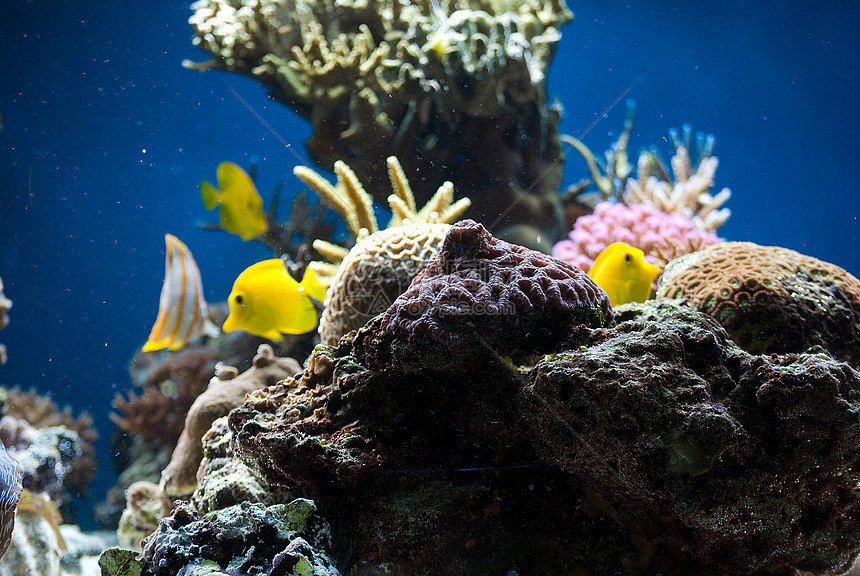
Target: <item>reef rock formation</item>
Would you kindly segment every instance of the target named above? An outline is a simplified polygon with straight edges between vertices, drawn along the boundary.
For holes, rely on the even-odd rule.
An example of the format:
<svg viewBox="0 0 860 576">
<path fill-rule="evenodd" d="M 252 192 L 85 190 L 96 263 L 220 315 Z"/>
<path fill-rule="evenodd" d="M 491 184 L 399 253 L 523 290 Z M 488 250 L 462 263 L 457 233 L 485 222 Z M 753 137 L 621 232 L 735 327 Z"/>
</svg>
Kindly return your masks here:
<svg viewBox="0 0 860 576">
<path fill-rule="evenodd" d="M 210 459 L 204 474 L 230 473 L 230 458 L 254 469 L 252 495 L 267 484 L 284 491 L 265 502 L 294 497 L 311 499 L 331 527 L 330 557 L 338 559 L 337 569 L 353 575 L 498 574 L 542 575 L 597 574 L 827 574 L 847 570 L 860 550 L 860 493 L 860 373 L 824 353 L 754 356 L 736 347 L 716 320 L 677 302 L 654 302 L 617 308 L 613 319 L 582 273 L 568 265 L 492 238 L 476 223 L 455 224 L 435 261 L 387 311 L 334 346 L 317 346 L 301 375 L 247 395 L 245 403 L 212 428 L 205 441 Z M 240 556 L 268 570 L 260 555 L 283 549 L 261 531 L 210 549 L 180 532 L 188 525 L 195 533 L 220 534 L 219 522 L 243 527 L 236 517 L 229 490 L 200 500 L 210 512 L 203 518 L 182 507 L 150 538 L 141 574 L 169 574 L 192 561 L 190 550 L 204 551 L 212 569 L 223 570 Z M 445 290 L 474 305 L 447 328 L 458 333 L 446 338 L 424 330 L 421 323 L 438 322 L 450 303 Z M 498 318 L 487 304 L 508 301 L 514 293 L 520 315 Z M 245 505 L 241 512 L 265 526 L 266 504 Z M 590 303 L 576 316 L 573 303 Z"/>
<path fill-rule="evenodd" d="M 106 550 L 99 562 L 103 574 L 110 576 L 173 576 L 197 574 L 233 574 L 238 576 L 266 574 L 288 576 L 293 575 L 336 576 L 340 574 L 327 554 L 331 542 L 327 524 L 316 515 L 313 503 L 307 500 L 298 499 L 291 502 L 267 507 L 261 504 L 244 503 L 201 517 L 185 505 L 180 505 L 171 517 L 160 524 L 158 531 L 145 542 L 142 559 L 127 551 L 114 548 Z"/>
<path fill-rule="evenodd" d="M 540 360 L 518 401 L 524 416 L 545 446 L 541 453 L 593 489 L 604 502 L 603 508 L 627 530 L 640 551 L 640 562 L 649 573 L 770 573 L 795 570 L 819 574 L 846 571 L 860 548 L 860 496 L 857 491 L 860 426 L 860 373 L 824 354 L 752 356 L 731 345 L 724 330 L 712 319 L 675 303 L 627 306 L 614 329 L 593 332 L 581 347 Z"/>
<path fill-rule="evenodd" d="M 860 280 L 836 265 L 782 247 L 768 247 L 746 242 L 729 242 L 710 247 L 675 260 L 667 266 L 659 282 L 657 299 L 685 299 L 686 303 L 716 319 L 738 345 L 749 352 L 757 354 L 803 352 L 813 346 L 821 346 L 836 358 L 860 368 Z"/>
<path fill-rule="evenodd" d="M 169 496 L 187 496 L 193 491 L 197 483 L 197 473 L 203 454 L 200 440 L 215 420 L 241 404 L 245 394 L 254 390 L 275 384 L 279 381 L 293 376 L 302 369 L 294 359 L 276 357 L 270 345 L 264 344 L 259 347 L 251 368 L 241 374 L 237 374 L 237 369 L 230 367 L 221 367 L 219 377 L 214 378 L 207 390 L 197 397 L 187 414 L 184 428 L 168 465 L 163 472 L 160 486 L 163 493 Z"/>
<path fill-rule="evenodd" d="M 423 203 L 446 178 L 473 196 L 476 214 L 505 214 L 499 229 L 521 224 L 531 229 L 533 242 L 541 234 L 550 242 L 562 234 L 558 197 L 563 161 L 558 133 L 559 111 L 546 103 L 546 75 L 563 24 L 573 17 L 563 0 L 442 0 L 355 2 L 304 0 L 262 0 L 248 4 L 234 0 L 199 0 L 190 19 L 196 45 L 213 54 L 213 62 L 186 66 L 202 69 L 212 66 L 252 76 L 273 89 L 273 96 L 312 121 L 314 133 L 306 145 L 315 162 L 330 170 L 336 160 L 347 160 L 378 202 L 384 203 L 388 189 L 376 170 L 389 155 L 398 155 L 410 172 L 421 171 L 423 177 L 416 187 L 416 196 Z"/>
</svg>

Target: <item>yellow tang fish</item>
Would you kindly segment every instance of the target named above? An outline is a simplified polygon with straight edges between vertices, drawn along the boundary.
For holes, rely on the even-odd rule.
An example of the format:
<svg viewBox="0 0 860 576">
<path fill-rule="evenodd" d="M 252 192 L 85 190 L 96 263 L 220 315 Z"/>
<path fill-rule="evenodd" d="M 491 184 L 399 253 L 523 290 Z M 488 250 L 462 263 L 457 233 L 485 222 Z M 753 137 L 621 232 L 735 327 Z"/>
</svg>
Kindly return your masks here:
<svg viewBox="0 0 860 576">
<path fill-rule="evenodd" d="M 222 162 L 217 169 L 218 190 L 206 180 L 201 183 L 201 193 L 204 204 L 208 211 L 220 206 L 219 222 L 223 229 L 238 235 L 244 240 L 253 239 L 267 231 L 266 215 L 263 210 L 263 201 L 256 189 L 253 180 L 241 167 L 231 162 Z"/>
<path fill-rule="evenodd" d="M 157 318 L 142 351 L 152 351 L 166 348 L 177 350 L 183 347 L 189 340 L 201 335 L 217 336 L 221 331 L 207 318 L 207 304 L 204 298 L 199 270 L 189 249 L 177 237 L 165 233 L 166 251 L 165 277 L 161 293 Z"/>
<path fill-rule="evenodd" d="M 606 291 L 609 297 L 610 304 L 614 306 L 634 302 L 644 302 L 650 297 L 652 283 L 660 273 L 660 268 L 646 261 L 643 251 L 622 242 L 616 242 L 608 246 L 598 255 L 587 274 Z"/>
<path fill-rule="evenodd" d="M 311 298 L 321 302 L 325 297 L 325 288 L 311 269 L 307 269 L 301 282 L 297 282 L 286 270 L 281 259 L 270 259 L 255 264 L 247 268 L 237 277 L 228 300 L 230 313 L 223 326 L 224 331 L 242 330 L 272 340 L 280 340 L 283 334 L 303 334 L 314 330 L 318 321 L 317 310 Z"/>
</svg>

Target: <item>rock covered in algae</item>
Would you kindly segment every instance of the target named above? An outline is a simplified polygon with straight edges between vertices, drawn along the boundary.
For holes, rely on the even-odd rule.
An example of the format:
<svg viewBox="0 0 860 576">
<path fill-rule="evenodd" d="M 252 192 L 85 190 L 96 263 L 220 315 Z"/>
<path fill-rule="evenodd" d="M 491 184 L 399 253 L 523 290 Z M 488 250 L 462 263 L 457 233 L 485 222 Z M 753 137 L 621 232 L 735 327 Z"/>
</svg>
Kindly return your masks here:
<svg viewBox="0 0 860 576">
<path fill-rule="evenodd" d="M 336 576 L 340 574 L 329 556 L 330 536 L 327 524 L 315 514 L 315 506 L 308 500 L 297 499 L 289 503 L 270 506 L 254 503 L 245 503 L 220 510 L 201 517 L 186 505 L 180 505 L 169 518 L 162 521 L 157 532 L 145 542 L 142 559 L 119 549 L 108 549 L 100 560 L 101 572 L 108 576 L 172 576 L 196 574 L 246 576 L 265 574 L 291 576 Z"/>
<path fill-rule="evenodd" d="M 201 439 L 214 421 L 242 403 L 245 393 L 276 383 L 293 375 L 301 369 L 298 363 L 291 358 L 278 358 L 269 345 L 264 344 L 259 347 L 251 368 L 237 376 L 235 369 L 221 366 L 221 377 L 213 379 L 208 389 L 194 401 L 186 416 L 184 428 L 168 465 L 163 472 L 160 486 L 163 493 L 170 496 L 186 496 L 193 491 L 197 483 L 197 473 L 202 457 Z"/>
<path fill-rule="evenodd" d="M 727 242 L 695 252 L 673 261 L 667 266 L 659 282 L 657 299 L 684 299 L 688 304 L 713 317 L 724 326 L 733 340 L 747 351 L 760 354 L 802 352 L 813 346 L 822 346 L 835 357 L 860 368 L 860 280 L 838 266 L 786 248 L 759 245 L 747 242 Z"/>
<path fill-rule="evenodd" d="M 421 370 L 391 366 L 382 371 L 367 368 L 368 358 L 380 357 L 362 336 L 378 327 L 378 319 L 361 330 L 335 348 L 317 347 L 304 373 L 288 383 L 255 392 L 228 418 L 237 455 L 260 471 L 267 481 L 314 499 L 341 539 L 336 555 L 351 551 L 353 574 L 504 573 L 513 570 L 518 574 L 711 573 L 754 574 L 832 573 L 847 569 L 860 548 L 858 480 L 860 373 L 824 354 L 753 356 L 734 346 L 714 319 L 677 304 L 648 303 L 620 308 L 617 327 L 572 330 L 562 351 L 542 357 L 530 372 L 500 361 L 476 374 L 434 361 Z"/>
<path fill-rule="evenodd" d="M 518 401 L 524 417 L 544 446 L 540 453 L 594 489 L 615 519 L 629 531 L 648 560 L 642 568 L 649 572 L 675 573 L 835 573 L 847 570 L 860 549 L 860 494 L 856 488 L 860 475 L 857 464 L 860 453 L 860 373 L 824 353 L 753 356 L 734 346 L 715 320 L 677 304 L 649 303 L 622 308 L 617 327 L 596 331 L 578 348 L 540 359 Z"/>
</svg>

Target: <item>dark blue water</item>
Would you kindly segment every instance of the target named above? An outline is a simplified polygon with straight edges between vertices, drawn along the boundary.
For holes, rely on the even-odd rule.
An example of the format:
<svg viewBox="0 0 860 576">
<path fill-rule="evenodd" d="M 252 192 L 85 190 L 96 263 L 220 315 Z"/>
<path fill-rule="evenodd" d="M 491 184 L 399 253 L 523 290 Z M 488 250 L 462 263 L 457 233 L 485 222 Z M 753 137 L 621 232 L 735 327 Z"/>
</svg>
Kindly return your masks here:
<svg viewBox="0 0 860 576">
<path fill-rule="evenodd" d="M 97 495 L 114 481 L 106 439 L 114 429 L 107 416 L 115 392 L 128 389 L 127 360 L 144 341 L 155 318 L 164 265 L 164 232 L 177 234 L 195 253 L 209 301 L 224 301 L 236 276 L 245 266 L 271 255 L 263 246 L 226 234 L 201 231 L 196 224 L 215 219 L 203 209 L 198 190 L 201 178 L 213 179 L 218 162 L 230 159 L 246 167 L 253 158 L 259 160 L 258 186 L 267 203 L 276 182 L 283 179 L 288 190 L 301 188 L 292 175 L 293 165 L 309 162 L 302 143 L 310 134 L 309 125 L 283 106 L 267 99 L 265 90 L 247 78 L 215 71 L 202 74 L 181 68 L 182 59 L 206 60 L 208 56 L 191 46 L 187 2 L 80 2 L 5 1 L 0 26 L 0 276 L 13 303 L 10 325 L 0 334 L 10 361 L 0 368 L 0 384 L 34 387 L 95 416 L 100 433 L 100 473 L 92 489 Z M 602 152 L 622 127 L 627 97 L 637 101 L 637 122 L 631 143 L 633 151 L 657 143 L 669 157 L 668 129 L 686 124 L 716 135 L 717 188 L 730 187 L 732 216 L 719 233 L 728 239 L 782 245 L 837 264 L 860 276 L 856 137 L 860 129 L 860 43 L 856 35 L 860 9 L 847 2 L 611 2 L 592 0 L 569 3 L 577 18 L 563 29 L 564 36 L 550 72 L 549 95 L 565 105 L 563 131 L 582 138 L 596 152 Z M 587 175 L 583 161 L 571 153 L 564 178 L 569 184 Z M 240 97 L 285 139 L 287 146 L 251 113 Z"/>
</svg>

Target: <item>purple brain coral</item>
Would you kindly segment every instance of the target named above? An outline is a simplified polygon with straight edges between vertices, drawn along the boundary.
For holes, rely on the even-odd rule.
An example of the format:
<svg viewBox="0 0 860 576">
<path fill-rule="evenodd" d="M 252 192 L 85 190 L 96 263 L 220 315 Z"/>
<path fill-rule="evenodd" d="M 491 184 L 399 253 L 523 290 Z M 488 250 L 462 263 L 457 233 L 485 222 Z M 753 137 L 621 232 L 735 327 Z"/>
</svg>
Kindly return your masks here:
<svg viewBox="0 0 860 576">
<path fill-rule="evenodd" d="M 662 265 L 677 257 L 720 242 L 720 238 L 694 225 L 692 221 L 678 213 L 665 213 L 646 203 L 627 205 L 608 201 L 597 204 L 593 214 L 578 218 L 568 238 L 560 241 L 553 248 L 553 256 L 564 260 L 586 271 L 590 269 L 594 260 L 606 246 L 614 242 L 625 242 L 640 249 L 656 263 Z"/>
<path fill-rule="evenodd" d="M 510 354 L 518 351 L 532 353 L 552 351 L 567 335 L 571 326 L 582 324 L 593 326 L 605 325 L 612 316 L 606 293 L 582 271 L 566 262 L 532 250 L 496 239 L 482 225 L 466 219 L 454 225 L 445 237 L 439 253 L 385 313 L 378 324 L 378 329 L 393 336 L 395 342 L 387 347 L 395 360 L 436 352 L 444 362 L 467 358 L 479 363 L 481 357 Z"/>
</svg>

